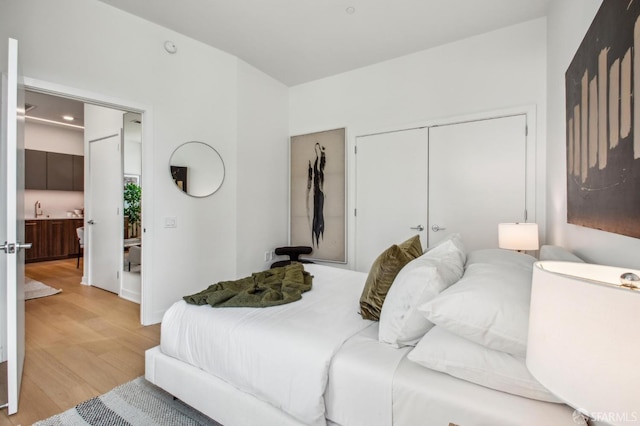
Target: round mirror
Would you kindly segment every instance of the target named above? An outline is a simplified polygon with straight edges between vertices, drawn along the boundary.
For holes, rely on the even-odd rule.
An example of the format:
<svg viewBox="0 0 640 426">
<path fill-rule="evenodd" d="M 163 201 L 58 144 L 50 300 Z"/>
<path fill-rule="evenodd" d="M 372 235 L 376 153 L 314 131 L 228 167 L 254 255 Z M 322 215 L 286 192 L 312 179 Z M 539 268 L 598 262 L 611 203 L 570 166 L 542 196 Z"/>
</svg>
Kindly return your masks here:
<svg viewBox="0 0 640 426">
<path fill-rule="evenodd" d="M 219 189 L 223 182 L 225 172 L 224 163 L 218 152 L 210 146 L 202 142 L 193 141 L 184 143 L 175 149 L 170 159 L 170 172 L 172 178 L 179 189 L 189 195 L 195 197 L 206 197 L 214 193 Z"/>
</svg>

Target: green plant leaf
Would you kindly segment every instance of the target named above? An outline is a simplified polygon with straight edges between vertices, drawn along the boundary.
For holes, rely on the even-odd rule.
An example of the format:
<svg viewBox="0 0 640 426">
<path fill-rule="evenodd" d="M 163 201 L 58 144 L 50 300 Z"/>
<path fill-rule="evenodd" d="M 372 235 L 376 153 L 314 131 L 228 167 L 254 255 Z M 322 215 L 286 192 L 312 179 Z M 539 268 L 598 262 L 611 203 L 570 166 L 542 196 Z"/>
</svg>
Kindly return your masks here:
<svg viewBox="0 0 640 426">
<path fill-rule="evenodd" d="M 128 183 L 124 188 L 124 215 L 128 216 L 130 224 L 135 224 L 140 221 L 141 209 L 141 187 L 133 183 Z"/>
</svg>

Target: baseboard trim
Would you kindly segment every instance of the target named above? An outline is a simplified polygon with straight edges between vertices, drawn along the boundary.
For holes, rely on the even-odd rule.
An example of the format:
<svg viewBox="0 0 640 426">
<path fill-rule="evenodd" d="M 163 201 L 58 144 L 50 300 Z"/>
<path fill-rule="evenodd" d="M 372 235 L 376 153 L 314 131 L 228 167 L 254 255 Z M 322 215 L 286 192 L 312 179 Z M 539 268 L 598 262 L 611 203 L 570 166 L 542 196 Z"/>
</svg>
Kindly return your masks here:
<svg viewBox="0 0 640 426">
<path fill-rule="evenodd" d="M 141 293 L 134 292 L 126 289 L 121 289 L 120 293 L 120 297 L 135 303 L 140 304 L 141 302 Z"/>
</svg>

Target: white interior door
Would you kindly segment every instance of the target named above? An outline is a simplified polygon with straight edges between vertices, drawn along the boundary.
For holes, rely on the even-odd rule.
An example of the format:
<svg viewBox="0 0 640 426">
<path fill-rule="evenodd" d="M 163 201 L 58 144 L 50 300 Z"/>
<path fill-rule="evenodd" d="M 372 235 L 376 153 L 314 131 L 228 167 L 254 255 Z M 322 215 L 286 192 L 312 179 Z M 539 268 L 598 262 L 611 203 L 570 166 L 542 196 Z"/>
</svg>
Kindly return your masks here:
<svg viewBox="0 0 640 426">
<path fill-rule="evenodd" d="M 89 260 L 89 284 L 120 295 L 123 260 L 123 217 L 122 212 L 123 202 L 122 141 L 122 130 L 115 133 L 107 135 L 89 141 L 89 187 L 90 209 L 87 223 L 88 235 L 86 255 Z"/>
<path fill-rule="evenodd" d="M 497 231 L 499 222 L 523 222 L 526 218 L 526 115 L 512 116 L 436 127 L 429 129 L 429 246 L 435 244 L 451 233 L 460 233 L 467 250 L 497 247 L 498 240 Z"/>
<path fill-rule="evenodd" d="M 7 352 L 1 355 L 7 362 L 8 415 L 17 413 L 25 351 L 25 341 L 24 326 L 25 316 L 24 293 L 24 248 L 28 248 L 31 244 L 22 244 L 24 240 L 24 143 L 23 134 L 24 112 L 24 90 L 19 78 L 18 65 L 18 42 L 9 38 L 9 53 L 7 73 L 2 75 L 2 151 L 0 156 L 2 160 L 2 184 L 0 190 L 2 205 L 2 214 L 0 226 L 0 242 L 4 242 L 1 257 L 2 274 L 1 275 L 3 295 L 6 303 L 3 307 L 6 313 L 6 334 L 3 338 Z"/>
<path fill-rule="evenodd" d="M 425 230 L 427 215 L 427 128 L 422 128 L 358 137 L 356 141 L 356 206 L 355 269 L 367 272 L 378 255 L 392 244 L 397 244 L 417 234 L 421 235 L 422 244 L 426 247 Z"/>
</svg>

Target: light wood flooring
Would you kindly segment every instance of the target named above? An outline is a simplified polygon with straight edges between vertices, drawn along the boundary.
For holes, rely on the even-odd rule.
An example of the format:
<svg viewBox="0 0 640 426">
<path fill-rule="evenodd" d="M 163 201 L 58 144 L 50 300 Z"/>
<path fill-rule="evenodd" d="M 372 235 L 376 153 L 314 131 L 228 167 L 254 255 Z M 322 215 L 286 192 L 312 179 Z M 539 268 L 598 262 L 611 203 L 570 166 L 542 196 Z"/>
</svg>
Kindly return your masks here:
<svg viewBox="0 0 640 426">
<path fill-rule="evenodd" d="M 28 425 L 73 407 L 83 401 L 104 393 L 117 386 L 144 374 L 144 351 L 159 344 L 160 325 L 144 327 L 139 324 L 139 305 L 125 300 L 114 294 L 92 287 L 81 285 L 81 269 L 76 269 L 76 259 L 26 264 L 25 274 L 54 288 L 61 288 L 63 293 L 39 299 L 25 301 L 26 343 L 26 356 L 18 414 L 8 416 L 6 408 L 0 412 L 0 425 Z"/>
</svg>

